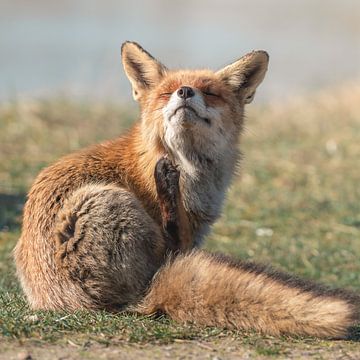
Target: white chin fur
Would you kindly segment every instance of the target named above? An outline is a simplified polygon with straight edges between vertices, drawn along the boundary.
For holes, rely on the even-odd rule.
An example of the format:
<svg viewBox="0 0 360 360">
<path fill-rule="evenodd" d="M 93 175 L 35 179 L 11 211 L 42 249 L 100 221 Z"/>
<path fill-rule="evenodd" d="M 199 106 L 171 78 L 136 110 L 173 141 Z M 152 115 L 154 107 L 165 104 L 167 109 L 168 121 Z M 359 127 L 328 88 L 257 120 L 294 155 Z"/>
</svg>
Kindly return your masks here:
<svg viewBox="0 0 360 360">
<path fill-rule="evenodd" d="M 205 122 L 204 118 L 199 117 L 197 113 L 196 113 L 190 108 L 180 108 L 173 114 L 169 120 L 171 122 L 176 126 L 177 125 L 186 128 L 197 125 L 197 122 L 203 121 Z M 199 124 L 200 126 L 204 124 Z"/>
</svg>

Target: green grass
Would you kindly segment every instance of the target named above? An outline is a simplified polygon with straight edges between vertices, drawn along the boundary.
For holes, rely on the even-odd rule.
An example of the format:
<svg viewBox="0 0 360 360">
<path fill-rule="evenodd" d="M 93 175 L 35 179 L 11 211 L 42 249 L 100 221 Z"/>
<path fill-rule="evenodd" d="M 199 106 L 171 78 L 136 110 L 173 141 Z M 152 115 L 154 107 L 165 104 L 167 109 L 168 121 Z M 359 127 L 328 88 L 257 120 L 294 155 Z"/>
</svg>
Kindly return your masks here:
<svg viewBox="0 0 360 360">
<path fill-rule="evenodd" d="M 323 93 L 307 99 L 299 99 L 287 104 L 251 108 L 247 118 L 247 129 L 243 135 L 242 148 L 245 155 L 240 176 L 236 178 L 229 193 L 223 214 L 205 245 L 208 249 L 271 264 L 304 277 L 318 280 L 333 285 L 360 291 L 360 173 L 359 169 L 360 149 L 360 87 L 353 86 Z M 181 326 L 164 317 L 155 319 L 126 314 L 116 315 L 103 312 L 78 311 L 74 313 L 31 311 L 28 307 L 15 277 L 11 251 L 19 234 L 20 209 L 24 194 L 39 169 L 63 154 L 88 144 L 112 137 L 127 128 L 135 111 L 124 111 L 121 107 L 100 105 L 75 104 L 63 99 L 25 104 L 9 104 L 0 106 L 0 199 L 6 195 L 8 200 L 0 203 L 0 227 L 8 231 L 0 231 L 0 338 L 37 340 L 48 343 L 67 340 L 73 342 L 85 343 L 89 339 L 108 345 L 123 341 L 134 343 L 170 343 L 182 340 L 216 341 L 225 338 L 237 339 L 244 346 L 254 349 L 257 355 L 265 357 L 284 356 L 294 348 L 318 347 L 324 350 L 331 348 L 331 343 L 312 339 L 280 338 L 263 337 L 253 333 L 231 332 L 218 329 L 200 329 L 195 326 Z M 358 339 L 359 327 L 352 340 Z"/>
</svg>

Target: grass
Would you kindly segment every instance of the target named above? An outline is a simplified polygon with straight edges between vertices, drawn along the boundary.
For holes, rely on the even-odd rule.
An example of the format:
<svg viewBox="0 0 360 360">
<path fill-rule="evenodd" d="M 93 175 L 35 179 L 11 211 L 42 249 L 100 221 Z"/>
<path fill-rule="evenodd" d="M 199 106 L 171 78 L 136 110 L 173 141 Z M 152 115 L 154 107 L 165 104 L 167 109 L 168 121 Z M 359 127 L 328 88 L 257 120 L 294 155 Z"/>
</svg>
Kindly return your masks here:
<svg viewBox="0 0 360 360">
<path fill-rule="evenodd" d="M 223 215 L 216 225 L 206 244 L 207 249 L 228 253 L 238 257 L 270 263 L 301 276 L 360 291 L 360 173 L 359 169 L 360 149 L 360 86 L 352 85 L 320 93 L 308 98 L 296 99 L 286 104 L 277 104 L 250 107 L 242 145 L 244 156 L 241 174 L 234 182 L 228 196 Z M 82 311 L 76 313 L 31 311 L 26 304 L 15 277 L 10 253 L 19 234 L 20 212 L 25 193 L 37 172 L 45 165 L 62 155 L 85 145 L 111 137 L 128 127 L 135 111 L 112 105 L 73 103 L 65 99 L 0 105 L 0 202 L 0 292 L 0 338 L 47 343 L 66 342 L 84 344 L 90 341 L 110 346 L 119 342 L 169 344 L 184 341 L 205 341 L 216 344 L 224 339 L 231 339 L 257 356 L 266 358 L 286 356 L 296 350 L 314 349 L 325 356 L 335 354 L 334 343 L 312 339 L 280 338 L 263 337 L 253 333 L 231 332 L 210 328 L 201 330 L 195 326 L 181 326 L 164 317 L 156 319 L 135 316 Z M 352 352 L 360 350 L 357 342 L 336 342 L 339 348 Z"/>
</svg>

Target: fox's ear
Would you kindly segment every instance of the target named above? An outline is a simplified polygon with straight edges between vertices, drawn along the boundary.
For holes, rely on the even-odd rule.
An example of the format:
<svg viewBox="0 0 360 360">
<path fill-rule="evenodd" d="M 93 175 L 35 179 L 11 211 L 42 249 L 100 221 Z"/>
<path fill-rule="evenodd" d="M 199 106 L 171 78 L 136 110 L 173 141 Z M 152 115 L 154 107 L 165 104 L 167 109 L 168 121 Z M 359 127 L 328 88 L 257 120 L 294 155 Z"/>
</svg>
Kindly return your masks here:
<svg viewBox="0 0 360 360">
<path fill-rule="evenodd" d="M 133 96 L 135 100 L 139 100 L 145 92 L 155 84 L 161 80 L 166 71 L 166 67 L 159 62 L 139 45 L 134 42 L 124 42 L 121 48 L 122 62 L 127 76 L 132 84 L 133 90 Z"/>
<path fill-rule="evenodd" d="M 233 88 L 233 90 L 241 96 L 245 103 L 250 103 L 253 99 L 257 87 L 263 80 L 268 67 L 269 55 L 264 51 L 253 51 L 240 58 L 240 59 L 220 70 L 217 73 L 221 78 L 225 82 Z"/>
</svg>

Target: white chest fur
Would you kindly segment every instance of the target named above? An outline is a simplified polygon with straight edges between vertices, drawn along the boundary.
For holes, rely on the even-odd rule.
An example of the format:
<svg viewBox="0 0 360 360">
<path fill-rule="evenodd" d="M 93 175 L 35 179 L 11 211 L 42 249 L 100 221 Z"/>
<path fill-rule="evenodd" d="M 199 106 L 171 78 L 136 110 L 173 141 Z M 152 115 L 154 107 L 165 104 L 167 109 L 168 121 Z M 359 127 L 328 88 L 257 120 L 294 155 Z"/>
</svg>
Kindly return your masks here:
<svg viewBox="0 0 360 360">
<path fill-rule="evenodd" d="M 189 218 L 194 230 L 195 236 L 195 245 L 200 245 L 204 237 L 208 234 L 210 227 L 220 216 L 227 189 L 228 189 L 236 164 L 237 158 L 236 154 L 228 154 L 220 161 L 216 161 L 205 158 L 190 159 L 191 161 L 183 155 L 178 160 L 178 164 L 181 174 L 181 190 L 185 208 L 189 215 Z M 191 171 L 189 173 L 188 170 L 191 163 Z"/>
</svg>

